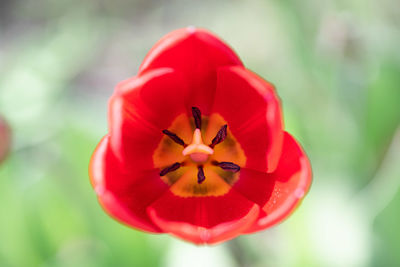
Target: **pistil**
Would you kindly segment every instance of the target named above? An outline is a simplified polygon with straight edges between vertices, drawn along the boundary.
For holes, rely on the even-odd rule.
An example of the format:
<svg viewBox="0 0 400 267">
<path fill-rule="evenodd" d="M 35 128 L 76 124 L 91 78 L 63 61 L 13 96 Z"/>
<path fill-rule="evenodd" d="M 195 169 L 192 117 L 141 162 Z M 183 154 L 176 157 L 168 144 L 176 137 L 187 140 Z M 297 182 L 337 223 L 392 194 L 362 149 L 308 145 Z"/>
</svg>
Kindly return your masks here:
<svg viewBox="0 0 400 267">
<path fill-rule="evenodd" d="M 202 163 L 208 160 L 209 155 L 213 155 L 214 151 L 210 146 L 205 145 L 202 139 L 201 132 L 199 128 L 196 128 L 193 134 L 193 136 L 192 143 L 185 148 L 181 153 L 185 156 L 189 155 L 192 160 L 197 163 Z"/>
</svg>

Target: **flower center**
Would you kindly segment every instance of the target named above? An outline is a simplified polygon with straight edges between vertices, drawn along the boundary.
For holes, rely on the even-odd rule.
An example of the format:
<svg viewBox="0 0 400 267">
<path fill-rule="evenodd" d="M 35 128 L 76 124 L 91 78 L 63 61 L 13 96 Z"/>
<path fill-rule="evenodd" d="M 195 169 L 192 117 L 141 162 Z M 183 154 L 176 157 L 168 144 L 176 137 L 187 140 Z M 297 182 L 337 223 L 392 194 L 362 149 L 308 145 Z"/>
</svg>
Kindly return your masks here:
<svg viewBox="0 0 400 267">
<path fill-rule="evenodd" d="M 196 163 L 203 163 L 207 161 L 209 157 L 209 155 L 213 155 L 214 151 L 210 146 L 205 145 L 202 139 L 201 132 L 200 128 L 196 128 L 193 134 L 192 142 L 190 145 L 186 146 L 182 152 L 183 156 L 187 156 L 189 155 L 192 161 Z"/>
<path fill-rule="evenodd" d="M 211 168 L 210 165 L 222 171 L 222 176 L 226 176 L 228 180 L 232 179 L 232 174 L 239 172 L 240 170 L 240 166 L 232 162 L 224 161 L 217 161 L 214 155 L 214 147 L 225 140 L 227 137 L 227 124 L 223 125 L 218 131 L 215 136 L 208 145 L 203 140 L 201 126 L 202 128 L 202 120 L 201 111 L 196 107 L 192 107 L 192 112 L 195 128 L 193 132 L 191 143 L 187 144 L 183 139 L 173 132 L 166 129 L 162 131 L 169 139 L 183 147 L 180 158 L 182 158 L 181 162 L 176 162 L 168 166 L 161 167 L 160 176 L 168 176 L 170 180 L 177 175 L 183 175 L 181 171 L 177 171 L 183 166 L 196 166 L 197 172 L 197 184 L 201 184 L 206 180 L 206 176 L 209 175 L 206 168 Z M 218 175 L 221 175 L 221 172 L 217 170 Z M 231 174 L 224 175 L 223 172 Z M 177 172 L 179 174 L 169 174 Z M 232 139 L 230 139 L 230 143 L 232 143 Z"/>
</svg>

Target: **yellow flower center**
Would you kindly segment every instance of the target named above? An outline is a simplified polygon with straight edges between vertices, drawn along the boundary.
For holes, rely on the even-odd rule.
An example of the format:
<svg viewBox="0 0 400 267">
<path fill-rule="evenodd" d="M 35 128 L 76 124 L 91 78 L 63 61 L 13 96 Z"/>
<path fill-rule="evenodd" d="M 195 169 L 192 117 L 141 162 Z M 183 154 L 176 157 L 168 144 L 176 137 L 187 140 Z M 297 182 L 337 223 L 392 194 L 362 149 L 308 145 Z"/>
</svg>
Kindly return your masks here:
<svg viewBox="0 0 400 267">
<path fill-rule="evenodd" d="M 230 131 L 226 122 L 221 115 L 214 113 L 209 116 L 201 116 L 201 122 L 189 117 L 185 114 L 179 115 L 172 123 L 168 130 L 163 131 L 164 135 L 161 140 L 153 155 L 153 159 L 154 167 L 160 169 L 160 177 L 164 182 L 170 186 L 171 192 L 182 197 L 220 196 L 227 193 L 233 184 L 239 179 L 240 167 L 245 166 L 246 158 L 243 150 Z"/>
</svg>

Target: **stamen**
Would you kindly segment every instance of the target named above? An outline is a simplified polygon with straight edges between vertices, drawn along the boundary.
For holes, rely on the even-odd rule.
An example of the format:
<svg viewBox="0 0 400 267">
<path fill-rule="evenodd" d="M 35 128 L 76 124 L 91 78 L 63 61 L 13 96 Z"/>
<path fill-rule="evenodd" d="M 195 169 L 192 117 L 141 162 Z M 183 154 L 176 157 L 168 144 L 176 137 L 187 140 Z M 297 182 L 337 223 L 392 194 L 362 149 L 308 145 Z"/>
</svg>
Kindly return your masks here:
<svg viewBox="0 0 400 267">
<path fill-rule="evenodd" d="M 196 107 L 192 107 L 192 112 L 194 119 L 196 128 L 201 129 L 201 113 L 200 109 Z"/>
<path fill-rule="evenodd" d="M 203 167 L 204 166 L 200 165 L 198 167 L 198 172 L 197 176 L 198 180 L 198 184 L 201 184 L 205 179 L 205 177 Z"/>
<path fill-rule="evenodd" d="M 161 131 L 165 134 L 172 139 L 172 140 L 180 145 L 184 146 L 185 147 L 187 146 L 181 138 L 179 137 L 174 133 L 170 132 L 170 131 L 165 129 L 165 130 Z"/>
<path fill-rule="evenodd" d="M 221 127 L 217 134 L 212 141 L 212 143 L 210 145 L 211 148 L 214 148 L 214 146 L 222 142 L 226 138 L 227 134 L 227 125 L 225 125 Z"/>
<path fill-rule="evenodd" d="M 181 163 L 177 162 L 161 170 L 160 175 L 161 176 L 163 176 L 170 172 L 174 171 L 181 167 L 182 165 Z"/>
<path fill-rule="evenodd" d="M 227 171 L 236 172 L 240 171 L 240 166 L 237 165 L 231 162 L 221 162 L 213 161 L 212 163 L 217 166 L 218 166 Z"/>
</svg>

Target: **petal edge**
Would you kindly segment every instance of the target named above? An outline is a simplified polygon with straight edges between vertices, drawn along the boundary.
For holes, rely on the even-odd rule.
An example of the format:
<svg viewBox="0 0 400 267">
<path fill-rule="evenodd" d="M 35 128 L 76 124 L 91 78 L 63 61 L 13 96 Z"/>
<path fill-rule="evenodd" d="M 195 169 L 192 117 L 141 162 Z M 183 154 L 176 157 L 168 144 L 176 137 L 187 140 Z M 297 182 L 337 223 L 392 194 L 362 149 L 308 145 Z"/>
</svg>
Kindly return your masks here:
<svg viewBox="0 0 400 267">
<path fill-rule="evenodd" d="M 312 172 L 310 163 L 308 158 L 301 147 L 293 137 L 289 133 L 285 132 L 284 145 L 282 155 L 277 169 L 273 174 L 277 176 L 274 189 L 270 199 L 263 207 L 259 217 L 252 227 L 246 230 L 245 233 L 250 233 L 262 230 L 278 223 L 285 219 L 294 211 L 310 188 L 312 180 Z M 298 168 L 296 171 L 295 166 Z"/>
</svg>

